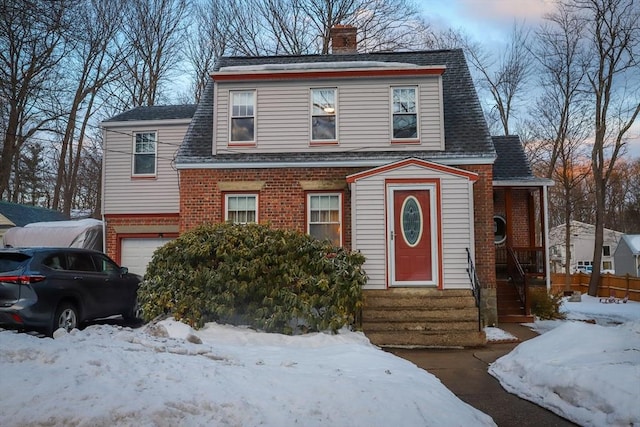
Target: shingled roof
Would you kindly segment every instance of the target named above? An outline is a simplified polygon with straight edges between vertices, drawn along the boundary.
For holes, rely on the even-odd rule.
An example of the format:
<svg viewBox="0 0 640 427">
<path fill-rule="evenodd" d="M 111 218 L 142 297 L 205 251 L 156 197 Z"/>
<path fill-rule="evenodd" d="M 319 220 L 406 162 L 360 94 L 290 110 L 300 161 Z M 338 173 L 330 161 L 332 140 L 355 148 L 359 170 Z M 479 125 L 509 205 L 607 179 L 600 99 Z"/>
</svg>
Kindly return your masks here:
<svg viewBox="0 0 640 427">
<path fill-rule="evenodd" d="M 188 119 L 192 118 L 196 110 L 197 104 L 185 104 L 183 105 L 144 106 L 137 107 L 117 115 L 104 121 L 103 123 L 155 120 Z"/>
<path fill-rule="evenodd" d="M 516 182 L 520 183 L 527 182 L 538 185 L 552 185 L 553 181 L 546 179 L 536 177 L 533 173 L 521 142 L 517 135 L 511 135 L 507 136 L 494 136 L 492 137 L 497 155 L 497 159 L 493 165 L 493 179 L 494 183 L 499 182 Z"/>
<path fill-rule="evenodd" d="M 0 214 L 1 214 L 12 222 L 16 226 L 23 226 L 34 222 L 57 221 L 68 220 L 69 217 L 58 211 L 35 206 L 0 201 Z"/>
<path fill-rule="evenodd" d="M 224 57 L 216 64 L 216 69 L 232 66 L 251 66 L 271 64 L 291 64 L 363 61 L 406 63 L 422 66 L 446 66 L 442 79 L 443 89 L 445 143 L 445 151 L 430 151 L 418 150 L 410 152 L 365 152 L 280 153 L 276 154 L 241 153 L 212 155 L 214 98 L 214 86 L 212 80 L 208 83 L 176 158 L 176 164 L 229 163 L 287 162 L 322 161 L 326 162 L 339 161 L 360 161 L 365 162 L 394 161 L 409 157 L 414 157 L 429 160 L 464 158 L 476 158 L 491 162 L 495 157 L 495 151 L 462 49 L 430 51 L 327 55 L 276 56 L 254 57 Z"/>
</svg>

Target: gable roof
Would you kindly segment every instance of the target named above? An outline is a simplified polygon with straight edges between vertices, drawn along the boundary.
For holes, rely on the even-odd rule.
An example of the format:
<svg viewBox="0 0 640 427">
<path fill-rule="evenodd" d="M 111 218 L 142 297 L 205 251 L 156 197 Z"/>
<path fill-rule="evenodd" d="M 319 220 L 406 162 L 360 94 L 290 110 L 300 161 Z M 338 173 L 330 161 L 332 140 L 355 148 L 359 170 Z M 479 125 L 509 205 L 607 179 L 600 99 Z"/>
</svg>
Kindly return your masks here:
<svg viewBox="0 0 640 427">
<path fill-rule="evenodd" d="M 285 163 L 301 163 L 314 161 L 331 162 L 348 161 L 371 165 L 401 160 L 410 157 L 426 160 L 436 160 L 458 158 L 472 158 L 492 163 L 496 154 L 462 49 L 430 51 L 354 54 L 247 57 L 224 57 L 217 63 L 215 71 L 223 67 L 240 66 L 253 66 L 273 64 L 336 63 L 344 62 L 350 63 L 363 61 L 405 63 L 421 66 L 443 66 L 447 69 L 442 76 L 444 116 L 445 151 L 416 150 L 409 152 L 375 152 L 359 151 L 355 152 L 287 153 L 270 154 L 240 153 L 212 155 L 213 132 L 214 90 L 213 80 L 209 81 L 191 122 L 184 141 L 177 154 L 176 163 L 178 167 L 209 163 L 218 165 L 243 163 L 247 165 L 272 162 Z"/>
<path fill-rule="evenodd" d="M 626 243 L 633 255 L 640 255 L 640 234 L 630 235 L 631 234 L 626 234 L 622 236 L 622 240 Z"/>
<path fill-rule="evenodd" d="M 476 173 L 443 165 L 414 158 L 411 158 L 401 161 L 356 173 L 346 177 L 346 181 L 349 183 L 353 183 L 361 179 L 367 178 L 371 176 L 403 168 L 407 166 L 417 166 L 424 169 L 427 169 L 447 174 L 465 178 L 473 182 L 478 181 L 478 176 Z"/>
<path fill-rule="evenodd" d="M 58 221 L 67 220 L 70 218 L 58 211 L 52 210 L 40 207 L 19 204 L 0 201 L 0 214 L 1 214 L 8 219 L 16 226 L 24 226 L 31 223 L 47 221 Z"/>
<path fill-rule="evenodd" d="M 136 107 L 103 121 L 103 123 L 125 122 L 136 121 L 160 120 L 183 119 L 191 119 L 193 116 L 197 106 L 196 104 L 185 104 L 181 105 L 144 106 Z"/>
</svg>

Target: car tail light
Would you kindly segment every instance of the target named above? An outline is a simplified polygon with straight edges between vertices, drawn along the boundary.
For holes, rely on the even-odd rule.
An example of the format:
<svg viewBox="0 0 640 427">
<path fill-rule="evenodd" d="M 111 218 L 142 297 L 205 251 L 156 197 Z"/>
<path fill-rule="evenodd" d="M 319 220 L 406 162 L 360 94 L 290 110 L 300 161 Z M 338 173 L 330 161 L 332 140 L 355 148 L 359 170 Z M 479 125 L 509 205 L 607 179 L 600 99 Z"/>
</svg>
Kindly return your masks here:
<svg viewBox="0 0 640 427">
<path fill-rule="evenodd" d="M 22 318 L 16 313 L 11 313 L 11 316 L 16 323 L 20 323 L 20 324 L 24 323 Z"/>
<path fill-rule="evenodd" d="M 38 275 L 22 275 L 20 276 L 0 276 L 0 282 L 14 283 L 19 284 L 28 285 L 26 284 L 36 283 L 44 280 L 46 276 Z"/>
</svg>

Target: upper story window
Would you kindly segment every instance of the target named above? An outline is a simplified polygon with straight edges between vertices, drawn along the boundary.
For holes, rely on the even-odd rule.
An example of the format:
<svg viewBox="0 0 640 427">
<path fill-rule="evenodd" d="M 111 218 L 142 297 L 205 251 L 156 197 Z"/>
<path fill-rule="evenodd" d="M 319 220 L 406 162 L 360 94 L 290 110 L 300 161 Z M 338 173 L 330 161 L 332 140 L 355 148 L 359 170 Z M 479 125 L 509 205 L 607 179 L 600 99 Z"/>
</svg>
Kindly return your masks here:
<svg viewBox="0 0 640 427">
<path fill-rule="evenodd" d="M 234 91 L 230 92 L 230 142 L 251 142 L 255 141 L 255 91 L 251 90 L 249 91 Z"/>
<path fill-rule="evenodd" d="M 392 139 L 396 140 L 407 139 L 414 139 L 418 138 L 417 113 L 417 87 L 394 87 L 392 90 L 392 112 L 393 134 Z"/>
<path fill-rule="evenodd" d="M 225 196 L 225 220 L 230 221 L 236 224 L 240 224 L 253 223 L 257 222 L 258 214 L 257 205 L 258 207 L 258 196 L 255 194 L 229 194 Z"/>
<path fill-rule="evenodd" d="M 607 257 L 611 256 L 611 249 L 609 245 L 604 245 L 602 249 L 603 249 L 603 256 L 607 256 Z"/>
<path fill-rule="evenodd" d="M 311 141 L 334 141 L 337 139 L 336 122 L 337 107 L 336 106 L 336 88 L 315 88 L 311 90 Z"/>
<path fill-rule="evenodd" d="M 156 174 L 156 163 L 157 137 L 156 132 L 140 132 L 135 133 L 133 171 L 133 175 L 152 176 Z"/>
<path fill-rule="evenodd" d="M 328 239 L 335 245 L 339 247 L 342 243 L 342 196 L 340 193 L 331 193 L 327 194 L 308 194 L 307 209 L 308 233 L 313 236 L 319 239 Z"/>
</svg>

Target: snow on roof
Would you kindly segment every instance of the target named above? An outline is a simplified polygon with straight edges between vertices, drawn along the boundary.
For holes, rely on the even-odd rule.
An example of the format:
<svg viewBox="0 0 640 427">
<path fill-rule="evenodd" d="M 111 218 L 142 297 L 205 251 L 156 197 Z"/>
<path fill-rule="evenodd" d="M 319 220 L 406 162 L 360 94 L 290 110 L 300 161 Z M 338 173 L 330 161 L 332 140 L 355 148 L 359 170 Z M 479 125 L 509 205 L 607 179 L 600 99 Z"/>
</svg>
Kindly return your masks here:
<svg viewBox="0 0 640 427">
<path fill-rule="evenodd" d="M 362 69 L 383 68 L 406 69 L 443 68 L 445 66 L 432 67 L 434 66 L 420 66 L 415 64 L 399 62 L 367 61 L 335 61 L 337 62 L 309 63 L 291 63 L 263 64 L 240 66 L 228 66 L 220 68 L 220 72 L 248 72 L 271 71 L 304 70 L 345 69 Z"/>
<path fill-rule="evenodd" d="M 636 254 L 640 253 L 640 234 L 635 234 L 637 235 L 626 235 L 622 237 L 626 240 L 629 247 L 634 254 Z"/>
</svg>

